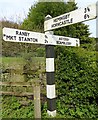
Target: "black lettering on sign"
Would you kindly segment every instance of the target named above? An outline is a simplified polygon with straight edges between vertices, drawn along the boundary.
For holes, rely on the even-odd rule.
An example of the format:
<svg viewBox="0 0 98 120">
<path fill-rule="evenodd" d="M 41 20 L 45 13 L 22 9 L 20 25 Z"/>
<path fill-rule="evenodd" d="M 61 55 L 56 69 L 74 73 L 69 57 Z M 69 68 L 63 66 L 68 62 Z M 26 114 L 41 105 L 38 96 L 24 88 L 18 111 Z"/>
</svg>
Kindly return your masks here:
<svg viewBox="0 0 98 120">
<path fill-rule="evenodd" d="M 3 38 L 4 37 L 7 35 L 3 34 Z"/>
<path fill-rule="evenodd" d="M 21 37 L 19 37 L 19 41 L 23 41 L 26 42 L 24 41 L 31 42 L 38 42 L 38 39 L 34 38 Z"/>
<path fill-rule="evenodd" d="M 23 41 L 23 37 L 19 37 L 19 41 Z"/>
<path fill-rule="evenodd" d="M 67 43 L 63 41 L 64 42 L 60 41 L 56 41 L 57 44 L 62 45 Z"/>
<path fill-rule="evenodd" d="M 88 7 L 86 8 L 84 8 L 84 13 L 90 12 L 90 8 Z"/>
<path fill-rule="evenodd" d="M 16 35 L 27 36 L 29 36 L 30 33 L 26 32 L 16 31 Z"/>
<path fill-rule="evenodd" d="M 68 38 L 60 37 L 59 40 L 69 41 L 69 39 Z"/>
<path fill-rule="evenodd" d="M 52 28 L 55 27 L 68 24 L 73 23 L 73 18 L 70 18 L 72 19 L 68 19 L 57 23 L 51 25 Z"/>
<path fill-rule="evenodd" d="M 48 38 L 46 34 L 45 37 L 46 38 Z"/>
<path fill-rule="evenodd" d="M 88 13 L 90 12 L 90 8 L 88 7 L 86 8 L 84 8 L 84 14 L 85 12 L 84 19 L 88 19 L 89 18 L 89 14 Z"/>
<path fill-rule="evenodd" d="M 38 39 L 36 38 L 31 38 L 31 41 L 34 42 L 38 42 Z"/>
<path fill-rule="evenodd" d="M 70 23 L 73 23 L 73 18 L 71 18 L 70 21 Z"/>
<path fill-rule="evenodd" d="M 45 43 L 48 43 L 48 39 L 47 41 L 48 37 L 47 34 L 46 36 L 45 34 Z"/>
<path fill-rule="evenodd" d="M 70 15 L 71 14 L 66 14 L 68 15 L 61 16 L 53 20 L 55 21 L 52 22 L 58 22 L 62 20 L 69 19 Z"/>
<path fill-rule="evenodd" d="M 71 45 L 71 42 L 66 42 L 66 45 Z"/>
<path fill-rule="evenodd" d="M 61 41 L 56 41 L 57 44 L 62 45 L 71 45 L 71 42 L 67 42 Z"/>
<path fill-rule="evenodd" d="M 16 40 L 16 36 L 13 36 L 4 34 L 3 36 L 4 36 L 6 40 L 13 40 L 11 41 Z"/>
<path fill-rule="evenodd" d="M 48 42 L 45 38 L 45 43 L 49 43 Z"/>
<path fill-rule="evenodd" d="M 86 13 L 84 16 L 84 19 L 88 19 L 89 17 L 88 13 L 87 15 Z"/>
</svg>

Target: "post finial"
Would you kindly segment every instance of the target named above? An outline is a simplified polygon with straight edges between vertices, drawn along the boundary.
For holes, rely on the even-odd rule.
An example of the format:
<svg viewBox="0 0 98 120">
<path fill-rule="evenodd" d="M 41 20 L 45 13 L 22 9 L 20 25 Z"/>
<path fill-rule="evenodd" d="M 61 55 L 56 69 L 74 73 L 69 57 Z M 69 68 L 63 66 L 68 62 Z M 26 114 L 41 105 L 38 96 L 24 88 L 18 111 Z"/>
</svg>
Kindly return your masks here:
<svg viewBox="0 0 98 120">
<path fill-rule="evenodd" d="M 52 16 L 51 15 L 47 15 L 45 18 L 45 20 L 48 20 L 52 18 Z"/>
</svg>

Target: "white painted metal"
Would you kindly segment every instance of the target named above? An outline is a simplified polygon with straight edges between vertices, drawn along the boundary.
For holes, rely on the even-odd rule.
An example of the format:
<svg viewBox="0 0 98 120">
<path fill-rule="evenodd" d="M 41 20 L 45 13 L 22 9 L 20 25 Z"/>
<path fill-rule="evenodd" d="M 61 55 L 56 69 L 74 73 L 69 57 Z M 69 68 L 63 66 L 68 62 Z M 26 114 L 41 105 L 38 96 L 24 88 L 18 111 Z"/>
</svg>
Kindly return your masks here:
<svg viewBox="0 0 98 120">
<path fill-rule="evenodd" d="M 3 28 L 3 38 L 5 41 L 16 42 L 21 42 L 30 43 L 41 44 L 45 44 L 45 38 L 44 40 L 45 37 L 43 33 L 34 32 L 22 30 L 9 28 Z"/>
<path fill-rule="evenodd" d="M 48 35 L 50 34 L 47 35 L 46 33 L 47 39 L 46 38 L 47 43 L 46 44 L 56 45 L 67 46 L 80 46 L 80 42 L 79 39 L 75 38 L 67 37 L 54 35 Z"/>
<path fill-rule="evenodd" d="M 64 14 L 51 19 L 44 22 L 44 31 L 52 30 L 58 28 L 66 26 L 80 22 L 86 21 L 96 18 L 96 4 L 94 4 L 87 6 L 88 7 L 78 9 L 70 12 L 68 13 L 66 13 Z"/>
<path fill-rule="evenodd" d="M 49 72 L 54 72 L 54 58 L 46 58 L 46 71 Z"/>
<path fill-rule="evenodd" d="M 56 97 L 56 96 L 55 93 L 56 95 L 55 90 L 55 85 L 47 85 L 47 98 L 52 99 Z"/>
<path fill-rule="evenodd" d="M 56 115 L 56 110 L 52 111 L 47 110 L 48 115 L 55 117 Z"/>
</svg>

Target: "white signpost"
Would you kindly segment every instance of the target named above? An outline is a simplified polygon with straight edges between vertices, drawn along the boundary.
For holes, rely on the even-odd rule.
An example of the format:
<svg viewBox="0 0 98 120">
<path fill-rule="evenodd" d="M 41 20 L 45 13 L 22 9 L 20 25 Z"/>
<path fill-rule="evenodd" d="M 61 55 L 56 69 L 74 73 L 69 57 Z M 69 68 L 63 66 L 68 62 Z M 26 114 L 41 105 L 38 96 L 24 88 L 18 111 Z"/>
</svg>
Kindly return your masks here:
<svg viewBox="0 0 98 120">
<path fill-rule="evenodd" d="M 55 45 L 70 46 L 78 46 L 80 45 L 79 40 L 80 39 L 67 37 L 62 36 L 50 35 L 49 34 L 47 35 L 43 33 L 33 32 L 23 30 L 8 28 L 3 28 L 3 38 L 5 41 L 16 42 L 32 43 L 35 44 L 33 43 L 38 44 L 51 45 Z"/>
<path fill-rule="evenodd" d="M 48 20 L 44 22 L 44 31 L 52 30 L 58 28 L 66 26 L 77 23 L 90 20 L 96 18 L 96 4 L 94 4 L 87 6 L 87 7 L 75 10 L 68 13 L 66 13 L 62 15 L 56 17 Z"/>
<path fill-rule="evenodd" d="M 97 4 L 94 4 L 81 9 L 78 9 L 68 13 L 66 13 L 57 17 L 53 18 L 50 17 L 52 16 L 48 16 L 47 15 L 46 20 L 44 23 L 44 28 L 45 34 L 43 33 L 33 32 L 22 30 L 15 29 L 9 28 L 3 28 L 3 38 L 5 41 L 16 42 L 22 42 L 29 43 L 42 44 L 46 45 L 46 68 L 47 90 L 47 106 L 48 110 L 47 111 L 49 115 L 55 116 L 56 114 L 56 109 L 55 88 L 54 71 L 54 45 L 71 46 L 80 46 L 79 39 L 75 38 L 73 38 L 61 36 L 53 35 L 49 33 L 53 32 L 49 30 L 51 30 L 62 27 L 77 23 L 87 21 L 93 19 L 97 17 L 96 25 L 98 25 L 98 1 Z"/>
</svg>

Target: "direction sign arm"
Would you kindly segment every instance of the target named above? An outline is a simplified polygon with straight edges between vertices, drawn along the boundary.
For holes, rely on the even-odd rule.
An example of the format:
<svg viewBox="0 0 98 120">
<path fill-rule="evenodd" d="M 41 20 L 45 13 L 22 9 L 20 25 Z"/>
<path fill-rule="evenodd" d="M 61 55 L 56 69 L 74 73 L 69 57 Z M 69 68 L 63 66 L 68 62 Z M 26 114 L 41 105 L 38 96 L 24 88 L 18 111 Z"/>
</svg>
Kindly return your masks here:
<svg viewBox="0 0 98 120">
<path fill-rule="evenodd" d="M 97 18 L 96 17 L 96 4 L 91 4 L 93 5 L 90 5 L 84 8 L 78 9 L 75 10 L 68 13 L 63 14 L 59 16 L 55 17 L 44 22 L 44 31 L 51 30 L 59 28 L 73 24 L 86 21 L 93 19 Z M 79 18 L 78 16 L 79 14 Z"/>
</svg>

